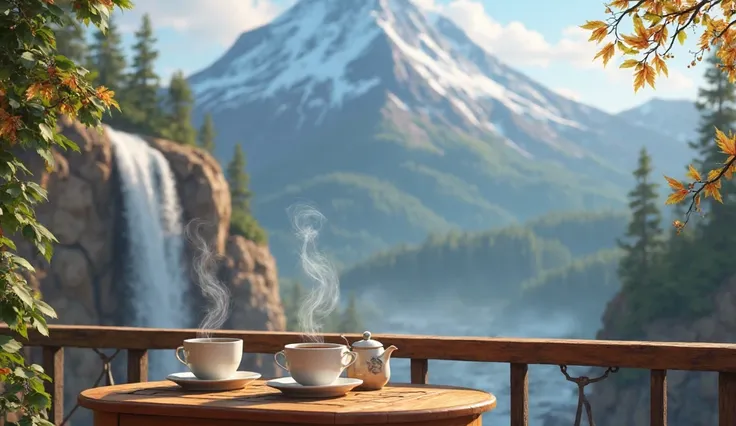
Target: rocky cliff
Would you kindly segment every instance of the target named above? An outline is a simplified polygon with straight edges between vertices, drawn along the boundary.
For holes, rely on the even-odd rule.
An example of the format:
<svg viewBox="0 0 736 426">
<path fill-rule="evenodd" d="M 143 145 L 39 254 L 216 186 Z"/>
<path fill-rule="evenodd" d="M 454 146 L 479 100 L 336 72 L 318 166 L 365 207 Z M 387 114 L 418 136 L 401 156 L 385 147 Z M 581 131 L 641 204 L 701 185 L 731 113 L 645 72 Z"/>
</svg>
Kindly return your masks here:
<svg viewBox="0 0 736 426">
<path fill-rule="evenodd" d="M 82 153 L 67 152 L 55 153 L 56 163 L 51 171 L 44 170 L 41 160 L 35 155 L 27 155 L 25 159 L 39 182 L 48 190 L 50 201 L 39 206 L 37 212 L 39 220 L 49 228 L 59 241 L 50 265 L 36 256 L 33 261 L 38 270 L 31 283 L 40 289 L 46 301 L 56 309 L 59 316 L 57 323 L 80 325 L 86 324 L 125 325 L 126 307 L 131 301 L 126 299 L 126 290 L 121 279 L 120 235 L 125 231 L 120 211 L 122 201 L 112 147 L 107 135 L 68 121 L 61 125 L 62 133 L 78 144 Z M 202 227 L 200 233 L 216 250 L 223 260 L 220 264 L 219 276 L 231 290 L 233 299 L 233 314 L 226 325 L 228 329 L 284 330 L 285 322 L 279 294 L 275 261 L 267 248 L 228 234 L 231 210 L 228 186 L 218 163 L 208 154 L 196 148 L 182 146 L 166 140 L 152 139 L 148 142 L 165 155 L 176 178 L 184 223 L 196 218 L 214 226 Z M 92 385 L 101 368 L 98 356 L 91 350 L 65 350 L 65 396 L 69 410 L 80 390 Z M 32 253 L 28 246 L 20 246 L 21 253 L 31 259 Z M 78 413 L 74 415 L 75 424 L 85 424 L 86 420 L 81 421 Z M 253 356 L 246 361 L 251 367 L 259 361 Z M 191 257 L 193 250 L 188 246 L 186 255 Z M 118 376 L 115 380 L 122 382 L 126 377 Z"/>
<path fill-rule="evenodd" d="M 736 342 L 736 277 L 723 284 L 713 296 L 714 309 L 711 313 L 696 320 L 685 320 L 663 319 L 652 322 L 643 327 L 643 334 L 638 340 L 655 341 L 713 342 L 730 343 Z M 590 397 L 597 426 L 617 426 L 621 425 L 642 426 L 649 425 L 649 375 L 642 371 L 622 370 L 616 374 L 624 377 L 612 377 L 605 381 L 595 385 Z M 718 424 L 717 417 L 718 396 L 717 381 L 717 373 L 669 371 L 667 376 L 668 386 L 668 423 L 672 426 L 706 426 Z M 603 318 L 603 327 L 597 337 L 601 339 L 619 339 L 616 330 L 617 320 L 626 317 L 628 308 L 625 294 L 620 294 L 609 303 Z"/>
</svg>

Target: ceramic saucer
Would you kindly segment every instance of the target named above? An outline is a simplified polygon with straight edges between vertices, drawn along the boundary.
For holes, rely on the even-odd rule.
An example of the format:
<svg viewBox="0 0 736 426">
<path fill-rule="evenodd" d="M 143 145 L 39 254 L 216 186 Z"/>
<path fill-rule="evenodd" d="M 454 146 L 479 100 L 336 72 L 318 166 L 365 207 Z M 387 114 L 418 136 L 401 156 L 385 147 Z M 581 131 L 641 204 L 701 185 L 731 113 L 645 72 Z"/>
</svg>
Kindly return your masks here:
<svg viewBox="0 0 736 426">
<path fill-rule="evenodd" d="M 305 386 L 298 384 L 292 377 L 284 377 L 266 382 L 267 386 L 280 390 L 286 396 L 298 398 L 326 398 L 343 396 L 356 387 L 363 383 L 362 379 L 344 378 L 339 378 L 330 385 L 318 386 Z"/>
<path fill-rule="evenodd" d="M 260 378 L 261 374 L 255 372 L 243 371 L 239 371 L 229 378 L 218 380 L 201 380 L 195 377 L 193 373 L 189 372 L 176 373 L 168 375 L 166 379 L 172 381 L 186 390 L 195 391 L 225 391 L 241 389 L 250 383 Z"/>
</svg>

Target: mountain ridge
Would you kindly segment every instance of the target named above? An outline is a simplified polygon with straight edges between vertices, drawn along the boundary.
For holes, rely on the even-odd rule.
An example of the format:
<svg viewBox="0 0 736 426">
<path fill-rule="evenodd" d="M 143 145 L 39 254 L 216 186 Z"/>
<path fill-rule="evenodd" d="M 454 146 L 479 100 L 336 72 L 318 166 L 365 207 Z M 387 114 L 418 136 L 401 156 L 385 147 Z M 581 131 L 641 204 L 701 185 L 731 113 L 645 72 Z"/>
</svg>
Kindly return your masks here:
<svg viewBox="0 0 736 426">
<path fill-rule="evenodd" d="M 440 222 L 443 229 L 477 230 L 498 227 L 554 210 L 610 208 L 622 205 L 639 148 L 646 143 L 659 168 L 683 163 L 688 154 L 655 130 L 563 97 L 501 62 L 475 43 L 450 20 L 440 17 L 430 20 L 409 0 L 342 1 L 302 0 L 270 23 L 240 36 L 231 49 L 211 66 L 189 78 L 196 97 L 195 122 L 210 111 L 218 128 L 217 157 L 227 159 L 235 142 L 243 142 L 249 157 L 256 215 L 281 247 L 273 249 L 288 261 L 291 255 L 286 207 L 300 198 L 314 201 L 335 227 L 323 240 L 330 250 L 344 253 L 343 246 L 367 246 L 341 262 L 355 262 L 371 252 L 404 242 L 418 242 Z M 337 234 L 365 235 L 354 240 Z"/>
</svg>

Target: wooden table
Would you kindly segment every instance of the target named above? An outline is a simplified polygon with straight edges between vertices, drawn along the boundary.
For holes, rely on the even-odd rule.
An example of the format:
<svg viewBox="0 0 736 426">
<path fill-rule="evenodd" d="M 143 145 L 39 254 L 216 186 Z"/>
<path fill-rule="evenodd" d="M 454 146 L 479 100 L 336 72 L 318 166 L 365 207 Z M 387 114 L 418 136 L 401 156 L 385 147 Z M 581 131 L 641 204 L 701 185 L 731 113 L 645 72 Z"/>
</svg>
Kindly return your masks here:
<svg viewBox="0 0 736 426">
<path fill-rule="evenodd" d="M 264 380 L 259 380 L 240 390 L 214 393 L 182 391 L 179 387 L 168 381 L 129 384 L 94 388 L 83 391 L 79 397 L 79 405 L 94 411 L 94 426 L 263 426 L 357 424 L 374 426 L 397 423 L 403 426 L 478 426 L 482 424 L 480 415 L 496 407 L 496 398 L 491 394 L 476 390 L 444 386 L 418 385 L 390 385 L 379 391 L 352 392 L 343 397 L 326 399 L 298 399 L 286 398 L 278 391 L 266 386 Z"/>
</svg>

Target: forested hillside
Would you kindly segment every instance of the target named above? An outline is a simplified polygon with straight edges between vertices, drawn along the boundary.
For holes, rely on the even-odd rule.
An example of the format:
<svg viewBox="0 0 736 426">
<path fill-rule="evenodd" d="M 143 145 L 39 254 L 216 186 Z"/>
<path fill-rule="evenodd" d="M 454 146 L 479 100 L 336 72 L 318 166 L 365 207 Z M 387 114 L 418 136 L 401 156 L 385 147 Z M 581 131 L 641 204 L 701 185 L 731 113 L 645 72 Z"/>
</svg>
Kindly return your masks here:
<svg viewBox="0 0 736 426">
<path fill-rule="evenodd" d="M 576 294 L 603 302 L 593 302 L 600 315 L 601 305 L 619 288 L 615 273 L 620 254 L 615 249 L 617 240 L 624 232 L 628 218 L 626 214 L 615 212 L 557 214 L 538 219 L 525 224 L 482 233 L 454 233 L 432 236 L 419 246 L 405 246 L 381 253 L 343 273 L 341 277 L 341 287 L 348 292 L 384 292 L 395 298 L 406 300 L 436 299 L 449 294 L 461 298 L 469 303 L 500 299 L 519 302 L 526 299 L 538 299 L 542 305 L 552 295 L 552 299 L 573 307 Z"/>
</svg>

